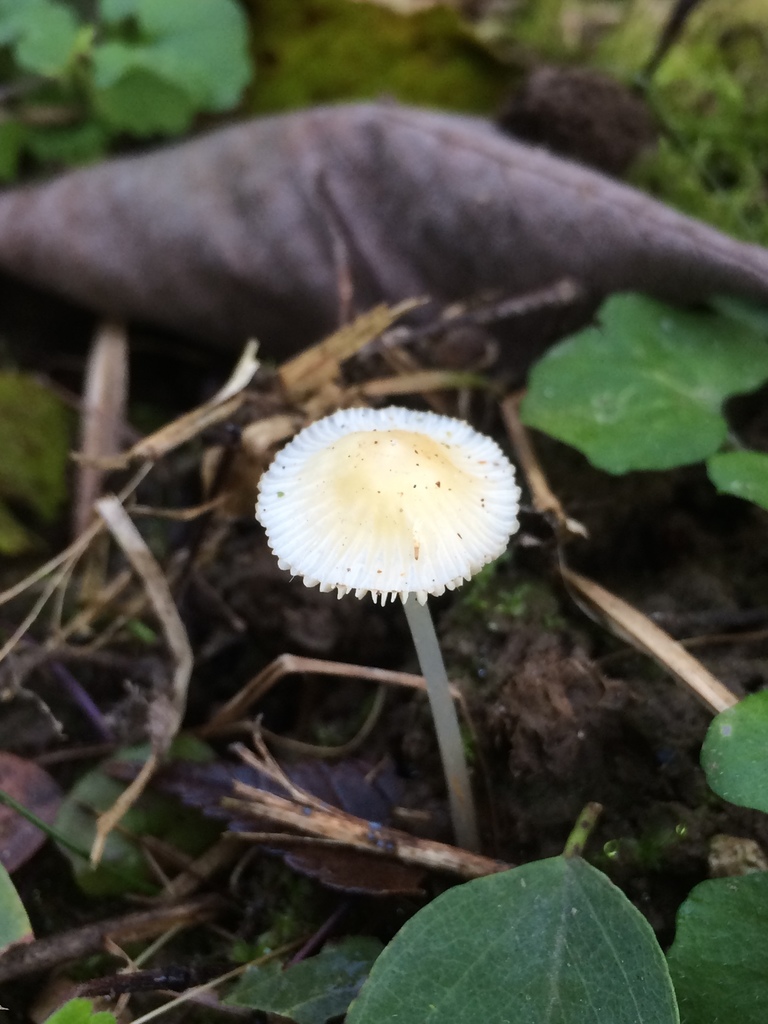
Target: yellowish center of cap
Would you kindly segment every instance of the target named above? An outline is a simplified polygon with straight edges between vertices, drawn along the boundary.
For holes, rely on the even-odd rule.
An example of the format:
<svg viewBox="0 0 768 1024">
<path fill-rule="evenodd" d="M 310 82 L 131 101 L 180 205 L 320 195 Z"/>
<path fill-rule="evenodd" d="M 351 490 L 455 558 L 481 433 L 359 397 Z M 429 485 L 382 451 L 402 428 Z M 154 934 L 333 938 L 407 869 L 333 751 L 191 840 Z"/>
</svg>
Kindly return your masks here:
<svg viewBox="0 0 768 1024">
<path fill-rule="evenodd" d="M 478 481 L 457 464 L 455 451 L 452 446 L 415 432 L 394 429 L 383 431 L 355 432 L 335 442 L 318 455 L 313 471 L 323 478 L 325 487 L 339 501 L 339 508 L 351 510 L 363 501 L 372 528 L 377 530 L 402 529 L 405 498 L 410 514 L 406 518 L 418 518 L 418 510 L 426 508 L 443 494 L 455 491 L 466 494 L 478 488 Z"/>
</svg>

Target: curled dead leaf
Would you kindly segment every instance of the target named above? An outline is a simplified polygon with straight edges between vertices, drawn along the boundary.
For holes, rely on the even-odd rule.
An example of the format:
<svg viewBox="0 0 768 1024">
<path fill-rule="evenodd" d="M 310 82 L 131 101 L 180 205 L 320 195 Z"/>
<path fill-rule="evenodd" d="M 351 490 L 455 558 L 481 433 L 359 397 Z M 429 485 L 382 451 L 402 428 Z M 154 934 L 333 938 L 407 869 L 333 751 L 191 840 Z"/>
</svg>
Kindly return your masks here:
<svg viewBox="0 0 768 1024">
<path fill-rule="evenodd" d="M 118 159 L 70 173 L 48 183 L 0 194 L 0 267 L 110 316 L 150 321 L 207 341 L 238 347 L 250 334 L 259 337 L 268 356 L 284 356 L 327 334 L 355 311 L 423 295 L 444 303 L 485 292 L 524 293 L 570 275 L 594 298 L 614 291 L 638 290 L 677 300 L 700 300 L 717 291 L 768 300 L 768 251 L 735 240 L 605 176 L 513 140 L 483 120 L 382 103 L 320 108 L 251 121 L 145 156 Z M 533 354 L 519 331 L 506 337 L 506 360 L 522 368 Z"/>
</svg>

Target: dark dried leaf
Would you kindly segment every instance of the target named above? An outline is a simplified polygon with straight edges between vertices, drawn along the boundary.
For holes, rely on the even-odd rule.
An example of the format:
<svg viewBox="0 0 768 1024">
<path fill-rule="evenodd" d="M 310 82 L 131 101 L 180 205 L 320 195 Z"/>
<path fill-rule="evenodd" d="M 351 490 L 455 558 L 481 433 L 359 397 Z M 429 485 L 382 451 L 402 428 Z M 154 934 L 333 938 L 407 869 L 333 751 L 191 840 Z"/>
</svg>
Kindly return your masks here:
<svg viewBox="0 0 768 1024">
<path fill-rule="evenodd" d="M 412 866 L 340 848 L 283 850 L 284 862 L 298 873 L 312 878 L 329 888 L 349 894 L 385 896 L 418 896 L 424 893 L 422 883 L 425 872 Z"/>
<path fill-rule="evenodd" d="M 391 763 L 373 772 L 371 764 L 360 759 L 348 759 L 340 762 L 306 761 L 281 766 L 292 782 L 314 796 L 353 815 L 375 823 L 388 822 L 391 809 L 400 794 L 400 783 Z M 285 862 L 297 872 L 316 879 L 328 887 L 347 893 L 382 895 L 418 895 L 421 891 L 422 871 L 402 864 L 338 848 L 308 847 L 269 848 L 284 857 Z M 260 827 L 253 817 L 236 817 L 221 805 L 221 798 L 232 795 L 232 783 L 236 780 L 277 795 L 285 795 L 284 791 L 264 774 L 247 765 L 224 762 L 207 763 L 177 762 L 166 767 L 155 779 L 155 784 L 188 805 L 199 809 L 208 816 L 227 820 L 231 831 L 252 831 Z M 123 779 L 133 777 L 134 765 L 115 763 L 110 766 L 110 774 Z"/>
<path fill-rule="evenodd" d="M 339 316 L 338 280 L 351 279 L 357 310 L 422 294 L 445 303 L 495 289 L 506 295 L 527 292 L 570 274 L 594 297 L 615 291 L 643 291 L 674 300 L 700 300 L 717 291 L 768 300 L 768 251 L 736 241 L 598 173 L 514 141 L 483 120 L 380 103 L 323 108 L 243 123 L 177 147 L 72 172 L 50 183 L 0 194 L 0 267 L 112 316 L 152 321 L 206 340 L 239 346 L 247 335 L 259 336 L 268 355 L 286 355 L 337 327 Z M 507 360 L 521 366 L 531 357 L 519 340 L 508 339 Z"/>
<path fill-rule="evenodd" d="M 392 805 L 399 797 L 400 783 L 391 763 L 374 772 L 370 762 L 351 758 L 336 763 L 314 760 L 281 765 L 286 775 L 294 784 L 327 803 L 364 819 L 379 822 L 388 820 Z M 220 803 L 223 796 L 232 796 L 232 782 L 238 781 L 284 797 L 285 791 L 263 773 L 245 764 L 219 761 L 207 763 L 179 762 L 169 765 L 158 774 L 157 781 L 164 791 L 214 817 L 231 817 L 231 813 L 222 809 Z M 134 771 L 134 765 L 112 763 L 109 774 L 124 778 Z M 253 818 L 231 823 L 230 827 L 252 831 Z"/>
<path fill-rule="evenodd" d="M 0 788 L 28 810 L 47 824 L 52 824 L 56 817 L 61 801 L 61 793 L 57 785 L 47 772 L 32 762 L 7 752 L 0 752 Z M 4 804 L 0 804 L 0 862 L 10 874 L 33 856 L 46 840 L 45 834 L 21 815 Z"/>
</svg>

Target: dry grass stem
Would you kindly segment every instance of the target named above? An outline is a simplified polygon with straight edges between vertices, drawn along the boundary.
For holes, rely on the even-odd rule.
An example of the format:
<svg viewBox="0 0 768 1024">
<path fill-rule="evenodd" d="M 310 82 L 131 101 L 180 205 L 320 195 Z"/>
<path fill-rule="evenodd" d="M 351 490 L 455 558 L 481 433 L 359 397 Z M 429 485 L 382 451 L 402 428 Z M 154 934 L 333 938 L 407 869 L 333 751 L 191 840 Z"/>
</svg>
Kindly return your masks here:
<svg viewBox="0 0 768 1024">
<path fill-rule="evenodd" d="M 125 468 L 137 461 L 154 462 L 193 438 L 211 426 L 231 418 L 247 399 L 243 391 L 261 365 L 257 357 L 257 344 L 251 340 L 247 345 L 230 378 L 220 390 L 209 401 L 181 416 L 135 444 L 118 459 L 96 460 L 98 465 L 111 469 Z"/>
<path fill-rule="evenodd" d="M 239 976 L 249 968 L 255 966 L 259 966 L 284 956 L 300 947 L 307 940 L 303 938 L 291 942 L 247 963 L 242 964 L 223 974 L 207 982 L 188 989 L 168 1002 L 133 1020 L 132 1024 L 146 1024 L 150 1021 L 190 1001 L 194 1002 L 198 1000 L 200 996 L 210 992 L 220 985 Z M 210 1004 L 206 1004 L 206 1008 L 211 1009 Z"/>
<path fill-rule="evenodd" d="M 413 394 L 422 394 L 430 391 L 468 388 L 487 389 L 490 385 L 487 377 L 475 373 L 434 369 L 426 369 L 405 373 L 400 376 L 371 379 L 360 385 L 347 389 L 344 393 L 345 399 L 377 398 Z"/>
<path fill-rule="evenodd" d="M 0 594 L 0 605 L 7 603 L 17 597 L 63 565 L 73 566 L 86 550 L 91 542 L 104 528 L 104 523 L 96 518 L 84 532 L 62 551 L 19 582 Z M 117 497 L 122 502 L 131 495 L 152 469 L 151 463 L 146 463 L 137 470 L 126 486 L 119 491 Z"/>
<path fill-rule="evenodd" d="M 417 838 L 404 832 L 362 819 L 314 800 L 309 802 L 278 796 L 240 782 L 233 782 L 235 797 L 222 799 L 222 805 L 240 814 L 246 814 L 258 820 L 280 825 L 299 834 L 337 843 L 347 848 L 375 856 L 389 858 L 408 864 L 468 879 L 484 876 L 508 869 L 511 865 L 442 843 Z M 244 839 L 249 833 L 237 833 Z"/>
<path fill-rule="evenodd" d="M 107 839 L 110 833 L 141 796 L 158 766 L 159 758 L 153 751 L 149 756 L 138 774 L 107 811 L 99 815 L 96 821 L 95 834 L 90 855 L 91 866 L 98 866 L 102 858 Z"/>
<path fill-rule="evenodd" d="M 99 326 L 88 358 L 81 412 L 79 461 L 75 472 L 75 493 L 73 501 L 73 533 L 76 538 L 88 525 L 94 517 L 93 505 L 103 490 L 104 471 L 93 462 L 115 456 L 119 451 L 124 427 L 128 388 L 128 349 L 127 332 L 123 325 L 107 322 Z"/>
<path fill-rule="evenodd" d="M 582 524 L 568 516 L 560 501 L 551 489 L 535 452 L 529 433 L 520 420 L 519 407 L 524 392 L 519 392 L 507 397 L 501 404 L 501 411 L 505 427 L 515 452 L 517 462 L 524 474 L 534 507 L 537 511 L 545 516 L 552 522 L 561 541 L 573 536 L 587 537 L 587 530 Z"/>
<path fill-rule="evenodd" d="M 254 677 L 233 697 L 214 713 L 208 723 L 196 730 L 197 735 L 204 738 L 240 731 L 242 720 L 252 706 L 256 703 L 285 676 L 293 674 L 308 674 L 360 680 L 390 686 L 401 686 L 425 691 L 424 677 L 414 674 L 285 654 L 278 657 Z M 460 691 L 452 685 L 451 690 L 452 695 L 466 712 Z"/>
<path fill-rule="evenodd" d="M 294 757 L 298 757 L 339 760 L 350 756 L 358 750 L 374 730 L 379 720 L 386 701 L 386 690 L 382 687 L 378 687 L 374 694 L 370 710 L 354 736 L 342 744 L 332 745 L 319 745 L 284 736 L 262 727 L 261 732 L 265 739 L 273 746 Z"/>
<path fill-rule="evenodd" d="M 189 897 L 202 885 L 208 882 L 214 874 L 234 864 L 242 854 L 242 850 L 232 840 L 236 833 L 226 833 L 199 857 L 192 861 L 164 887 L 161 897 L 162 901 L 173 903 Z"/>
<path fill-rule="evenodd" d="M 155 937 L 179 925 L 187 927 L 210 920 L 218 914 L 222 907 L 222 901 L 218 896 L 206 895 L 172 907 L 163 905 L 152 909 L 92 923 L 27 943 L 21 943 L 5 951 L 0 959 L 0 983 L 33 974 L 50 970 L 61 963 L 101 951 L 107 937 L 123 945 Z"/>
<path fill-rule="evenodd" d="M 131 519 L 117 498 L 112 496 L 98 500 L 97 510 L 134 570 L 141 579 L 148 599 L 161 625 L 174 665 L 169 697 L 177 721 L 169 724 L 168 745 L 176 733 L 185 710 L 188 685 L 193 665 L 193 652 L 184 626 L 174 602 L 166 577 Z"/>
<path fill-rule="evenodd" d="M 421 300 L 407 300 L 392 307 L 382 305 L 374 307 L 317 344 L 305 350 L 282 365 L 279 370 L 280 382 L 287 400 L 292 403 L 299 403 L 313 394 L 319 394 L 338 379 L 341 364 L 385 331 L 396 319 L 420 304 Z"/>
<path fill-rule="evenodd" d="M 167 751 L 181 724 L 185 708 L 188 685 L 193 665 L 193 651 L 177 610 L 166 578 L 135 525 L 117 498 L 107 497 L 97 501 L 96 509 L 134 570 L 141 579 L 148 599 L 161 625 L 173 662 L 173 671 L 169 694 L 154 699 L 150 713 L 150 729 L 153 752 L 137 777 L 109 810 L 99 817 L 91 857 L 91 862 L 98 865 L 109 832 L 139 797 L 149 780 L 160 758 Z"/>
<path fill-rule="evenodd" d="M 717 713 L 736 703 L 736 697 L 678 642 L 671 637 L 638 610 L 597 583 L 569 569 L 561 557 L 560 572 L 565 583 L 590 613 L 598 612 L 601 620 L 618 636 L 654 659 L 688 688 L 711 710 Z M 506 398 L 501 407 L 505 424 L 533 498 L 535 509 L 553 520 L 558 539 L 562 542 L 575 534 L 586 536 L 585 528 L 569 518 L 559 500 L 549 486 L 546 476 L 539 462 L 527 431 L 519 417 L 519 404 L 523 395 L 519 393 Z"/>
<path fill-rule="evenodd" d="M 587 603 L 590 609 L 598 611 L 601 618 L 616 635 L 651 657 L 693 692 L 698 699 L 713 712 L 717 714 L 737 703 L 737 698 L 677 641 L 672 638 L 634 607 L 593 581 L 571 570 L 563 564 L 561 571 L 564 581 L 578 597 Z"/>
</svg>

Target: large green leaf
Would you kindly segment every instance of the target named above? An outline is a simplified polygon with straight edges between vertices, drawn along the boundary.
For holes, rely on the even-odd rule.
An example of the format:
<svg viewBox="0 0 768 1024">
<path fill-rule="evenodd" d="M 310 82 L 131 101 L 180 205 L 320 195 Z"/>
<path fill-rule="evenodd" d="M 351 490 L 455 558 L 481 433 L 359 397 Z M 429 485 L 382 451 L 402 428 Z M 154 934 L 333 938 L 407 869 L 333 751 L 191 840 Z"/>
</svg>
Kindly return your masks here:
<svg viewBox="0 0 768 1024">
<path fill-rule="evenodd" d="M 758 873 L 742 877 L 710 880 L 697 885 L 678 913 L 676 938 L 668 954 L 668 962 L 679 1004 L 682 1024 L 764 1024 L 768 1019 L 768 973 L 765 966 L 765 951 L 768 946 L 768 873 Z"/>
<path fill-rule="evenodd" d="M 301 1024 L 324 1024 L 328 1019 L 344 1014 L 382 949 L 381 943 L 374 939 L 353 937 L 331 946 L 326 946 L 321 953 L 285 970 L 278 964 L 273 962 L 260 967 L 252 967 L 244 974 L 226 1000 L 227 1004 L 278 1014 Z"/>
<path fill-rule="evenodd" d="M 715 454 L 707 462 L 708 475 L 718 490 L 750 501 L 768 510 L 768 454 L 754 451 L 735 451 Z"/>
<path fill-rule="evenodd" d="M 73 13 L 65 4 L 46 0 L 0 0 L 0 45 L 12 45 L 17 65 L 25 71 L 46 75 L 55 75 L 64 70 L 74 52 L 79 36 L 79 25 Z"/>
<path fill-rule="evenodd" d="M 235 105 L 253 73 L 247 47 L 247 26 L 243 13 L 232 0 L 163 0 L 162 4 L 154 0 L 113 0 L 100 5 L 104 19 L 119 21 L 130 15 L 136 19 L 141 35 L 137 41 L 111 40 L 94 47 L 92 58 L 96 106 L 112 126 L 140 134 L 183 131 L 197 110 L 223 110 Z"/>
<path fill-rule="evenodd" d="M 639 295 L 625 294 L 611 297 L 600 310 L 598 323 L 554 347 L 533 370 L 522 413 L 525 422 L 583 451 L 594 465 L 613 473 L 647 469 L 664 469 L 698 461 L 716 452 L 726 438 L 727 426 L 720 409 L 726 397 L 758 388 L 768 377 L 768 343 L 750 327 L 717 313 L 692 313 Z"/>
<path fill-rule="evenodd" d="M 32 939 L 32 928 L 21 900 L 5 868 L 0 864 L 0 953 L 13 943 Z"/>
<path fill-rule="evenodd" d="M 648 923 L 607 877 L 580 859 L 559 857 L 530 864 L 454 888 L 435 900 L 409 921 L 380 956 L 347 1017 L 347 1024 L 509 1024 L 675 1024 L 679 1019 L 665 960 Z"/>
<path fill-rule="evenodd" d="M 734 706 L 719 714 L 710 724 L 702 750 L 701 760 L 710 786 L 719 795 L 732 803 L 768 812 L 768 691 L 762 691 L 747 697 Z"/>
</svg>

